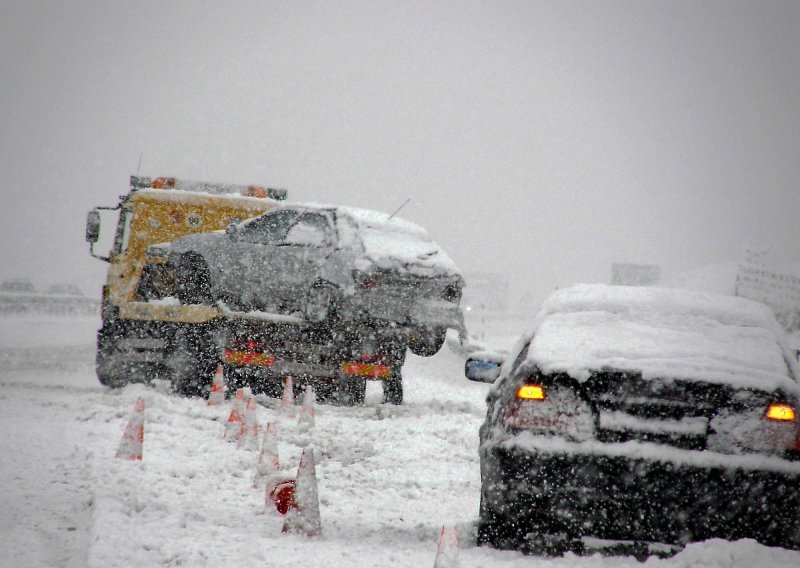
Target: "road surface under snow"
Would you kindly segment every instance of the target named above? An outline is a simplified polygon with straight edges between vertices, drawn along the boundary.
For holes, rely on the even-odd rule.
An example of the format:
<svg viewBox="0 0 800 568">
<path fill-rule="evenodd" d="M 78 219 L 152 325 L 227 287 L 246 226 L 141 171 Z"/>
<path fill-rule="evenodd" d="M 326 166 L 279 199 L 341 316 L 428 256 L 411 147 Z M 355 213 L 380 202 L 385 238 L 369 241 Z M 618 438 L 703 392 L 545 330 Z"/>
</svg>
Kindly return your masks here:
<svg viewBox="0 0 800 568">
<path fill-rule="evenodd" d="M 463 379 L 463 356 L 448 347 L 431 359 L 409 356 L 404 371 L 407 403 L 399 408 L 380 404 L 380 385 L 370 384 L 363 408 L 316 407 L 316 428 L 307 433 L 298 429 L 296 420 L 281 415 L 274 400 L 259 398 L 258 422 L 278 421 L 280 457 L 285 474 L 294 476 L 302 448 L 312 446 L 317 459 L 322 535 L 315 538 L 281 534 L 282 519 L 264 504 L 264 490 L 252 488 L 257 454 L 220 439 L 230 407 L 208 407 L 204 401 L 173 396 L 164 385 L 134 385 L 115 391 L 99 386 L 93 372 L 95 319 L 28 315 L 0 319 L 0 512 L 0 567 L 258 566 L 263 567 L 314 567 L 433 566 L 440 527 L 456 526 L 460 540 L 460 567 L 613 567 L 641 565 L 632 558 L 576 557 L 549 559 L 473 546 L 479 495 L 477 431 L 483 418 L 486 387 Z M 709 566 L 800 565 L 800 553 L 758 545 L 751 541 L 712 541 L 691 545 L 672 559 L 649 559 L 645 564 L 669 567 Z M 140 464 L 113 458 L 137 397 L 143 397 L 146 404 L 144 459 Z M 490 344 L 507 348 L 525 325 L 516 320 L 483 317 L 476 330 Z"/>
</svg>

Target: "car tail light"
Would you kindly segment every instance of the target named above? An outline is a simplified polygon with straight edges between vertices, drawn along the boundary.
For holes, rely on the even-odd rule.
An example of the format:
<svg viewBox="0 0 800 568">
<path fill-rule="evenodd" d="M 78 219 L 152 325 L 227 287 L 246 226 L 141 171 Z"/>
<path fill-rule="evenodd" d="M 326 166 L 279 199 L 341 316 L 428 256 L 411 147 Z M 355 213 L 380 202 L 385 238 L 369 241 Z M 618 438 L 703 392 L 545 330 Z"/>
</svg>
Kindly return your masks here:
<svg viewBox="0 0 800 568">
<path fill-rule="evenodd" d="M 797 419 L 797 410 L 793 405 L 785 402 L 770 402 L 763 406 L 742 410 L 723 409 L 710 421 L 707 448 L 713 451 L 732 454 L 753 453 L 781 454 L 786 451 L 796 449 L 800 432 L 800 425 Z"/>
<path fill-rule="evenodd" d="M 593 437 L 595 428 L 592 410 L 588 403 L 571 389 L 565 386 L 552 386 L 546 387 L 540 384 L 529 383 L 521 386 L 516 390 L 514 398 L 510 400 L 505 413 L 503 423 L 506 428 L 514 430 L 525 430 L 545 435 L 563 436 L 576 441 L 583 441 Z"/>
<path fill-rule="evenodd" d="M 545 400 L 545 390 L 541 385 L 535 384 L 527 384 L 522 386 L 517 390 L 516 397 L 523 400 Z"/>
<path fill-rule="evenodd" d="M 796 417 L 796 413 L 794 409 L 791 405 L 783 403 L 771 403 L 768 408 L 765 417 L 770 420 L 785 422 L 794 421 Z"/>
</svg>

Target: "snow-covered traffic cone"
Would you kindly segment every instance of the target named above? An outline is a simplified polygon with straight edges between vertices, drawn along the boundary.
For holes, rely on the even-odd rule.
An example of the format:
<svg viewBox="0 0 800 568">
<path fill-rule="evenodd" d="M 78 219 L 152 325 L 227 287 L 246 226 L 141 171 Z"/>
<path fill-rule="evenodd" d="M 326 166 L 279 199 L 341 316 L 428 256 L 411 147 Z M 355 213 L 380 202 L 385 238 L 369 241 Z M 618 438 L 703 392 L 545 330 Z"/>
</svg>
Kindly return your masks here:
<svg viewBox="0 0 800 568">
<path fill-rule="evenodd" d="M 280 474 L 280 462 L 278 450 L 277 433 L 277 422 L 271 422 L 266 424 L 264 431 L 263 439 L 254 477 L 253 488 L 258 488 L 266 483 L 267 495 L 271 489 L 271 485 Z"/>
<path fill-rule="evenodd" d="M 238 442 L 238 448 L 253 451 L 258 451 L 258 444 L 259 426 L 256 413 L 255 402 L 254 398 L 248 398 L 245 409 Z"/>
<path fill-rule="evenodd" d="M 298 430 L 307 432 L 315 427 L 315 406 L 316 398 L 314 390 L 311 386 L 306 386 L 303 396 L 300 414 L 298 421 Z"/>
<path fill-rule="evenodd" d="M 218 406 L 223 404 L 225 397 L 225 387 L 222 366 L 218 366 L 214 376 L 208 398 L 208 406 Z"/>
<path fill-rule="evenodd" d="M 297 508 L 291 508 L 287 511 L 282 531 L 286 533 L 303 534 L 307 536 L 318 536 L 321 531 L 321 521 L 319 508 L 318 489 L 316 477 L 314 457 L 312 448 L 308 447 L 303 450 L 300 461 L 294 489 L 294 503 Z"/>
<path fill-rule="evenodd" d="M 233 401 L 233 406 L 226 423 L 226 428 L 222 438 L 231 441 L 238 441 L 241 433 L 242 421 L 242 415 L 244 407 L 244 389 L 240 388 L 236 392 Z"/>
<path fill-rule="evenodd" d="M 435 559 L 434 568 L 460 568 L 457 535 L 455 527 L 442 527 L 438 541 L 437 550 L 437 554 Z"/>
<path fill-rule="evenodd" d="M 284 379 L 283 391 L 280 402 L 279 409 L 283 415 L 290 417 L 294 417 L 294 412 L 295 400 L 293 386 L 293 381 L 292 377 L 287 375 Z"/>
<path fill-rule="evenodd" d="M 145 408 L 144 399 L 140 397 L 136 401 L 132 415 L 126 427 L 115 458 L 142 461 L 144 433 L 144 412 Z"/>
</svg>

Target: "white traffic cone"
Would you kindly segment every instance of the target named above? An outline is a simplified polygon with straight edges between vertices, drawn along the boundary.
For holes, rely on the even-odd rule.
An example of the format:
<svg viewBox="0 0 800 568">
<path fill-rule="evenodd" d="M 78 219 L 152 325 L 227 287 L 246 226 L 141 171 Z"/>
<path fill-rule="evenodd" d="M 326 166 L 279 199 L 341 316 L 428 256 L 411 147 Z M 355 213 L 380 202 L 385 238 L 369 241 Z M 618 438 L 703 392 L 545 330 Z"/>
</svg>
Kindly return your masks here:
<svg viewBox="0 0 800 568">
<path fill-rule="evenodd" d="M 116 458 L 138 461 L 142 461 L 144 433 L 144 422 L 145 418 L 144 413 L 145 408 L 144 399 L 140 397 L 136 401 L 132 415 L 126 427 L 117 452 Z"/>
<path fill-rule="evenodd" d="M 259 446 L 258 443 L 259 427 L 254 399 L 251 398 L 247 400 L 240 432 L 238 443 L 238 448 L 251 451 L 257 451 Z"/>
<path fill-rule="evenodd" d="M 437 554 L 435 559 L 434 568 L 459 568 L 460 564 L 459 559 L 459 553 L 457 535 L 455 527 L 442 527 L 438 541 L 437 548 Z"/>
<path fill-rule="evenodd" d="M 266 423 L 261 449 L 256 467 L 256 471 L 253 483 L 253 488 L 258 488 L 266 483 L 267 487 L 267 492 L 269 493 L 271 484 L 280 475 L 280 462 L 278 450 L 277 431 L 278 424 L 275 422 Z"/>
<path fill-rule="evenodd" d="M 292 377 L 287 375 L 284 379 L 283 393 L 282 394 L 279 407 L 280 412 L 285 416 L 289 417 L 293 417 L 295 413 L 295 401 Z"/>
<path fill-rule="evenodd" d="M 228 418 L 227 421 L 225 430 L 223 434 L 223 438 L 229 441 L 238 441 L 241 434 L 241 429 L 243 420 L 242 415 L 244 408 L 244 389 L 241 388 L 237 390 L 233 399 L 233 406 Z"/>
<path fill-rule="evenodd" d="M 222 366 L 218 366 L 215 373 L 214 379 L 213 379 L 207 402 L 208 406 L 218 406 L 224 404 L 225 392 L 225 387 Z"/>
<path fill-rule="evenodd" d="M 315 469 L 314 457 L 312 448 L 308 447 L 303 450 L 294 487 L 294 503 L 297 508 L 289 508 L 286 514 L 282 532 L 286 533 L 301 534 L 312 537 L 321 534 L 321 521 L 319 507 L 318 490 Z"/>
<path fill-rule="evenodd" d="M 313 389 L 309 384 L 305 389 L 303 396 L 300 414 L 298 420 L 297 426 L 299 431 L 307 432 L 315 427 L 315 407 L 316 397 Z"/>
</svg>

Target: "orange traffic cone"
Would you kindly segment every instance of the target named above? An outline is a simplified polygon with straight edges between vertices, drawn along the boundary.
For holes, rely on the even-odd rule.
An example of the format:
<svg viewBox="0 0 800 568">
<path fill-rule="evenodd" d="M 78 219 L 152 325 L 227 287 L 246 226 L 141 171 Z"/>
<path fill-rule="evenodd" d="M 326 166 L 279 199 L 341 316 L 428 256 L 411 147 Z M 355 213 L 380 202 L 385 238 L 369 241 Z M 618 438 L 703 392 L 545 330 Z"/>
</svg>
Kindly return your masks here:
<svg viewBox="0 0 800 568">
<path fill-rule="evenodd" d="M 258 450 L 258 442 L 259 426 L 256 413 L 255 402 L 254 398 L 249 398 L 247 401 L 241 426 L 238 443 L 238 448 L 253 451 Z"/>
<path fill-rule="evenodd" d="M 455 527 L 442 527 L 438 541 L 437 548 L 437 554 L 435 559 L 434 568 L 459 568 L 459 560 L 457 534 Z"/>
<path fill-rule="evenodd" d="M 265 426 L 263 439 L 261 449 L 256 467 L 256 471 L 252 487 L 256 488 L 267 482 L 267 494 L 270 490 L 270 484 L 280 473 L 280 462 L 278 450 L 277 433 L 277 422 L 270 422 Z"/>
<path fill-rule="evenodd" d="M 225 387 L 222 366 L 218 366 L 212 383 L 208 398 L 208 406 L 218 406 L 223 404 L 225 395 Z"/>
<path fill-rule="evenodd" d="M 144 434 L 144 412 L 145 408 L 144 399 L 140 397 L 136 401 L 133 413 L 126 427 L 116 455 L 117 458 L 139 461 L 143 460 L 142 459 Z"/>
<path fill-rule="evenodd" d="M 297 508 L 291 508 L 287 511 L 282 531 L 286 533 L 303 534 L 307 536 L 318 536 L 321 532 L 321 521 L 319 507 L 318 490 L 313 452 L 312 448 L 308 447 L 303 450 L 294 487 L 294 502 Z"/>
<path fill-rule="evenodd" d="M 287 375 L 284 379 L 283 391 L 280 402 L 279 409 L 285 416 L 294 416 L 294 408 L 295 402 L 292 377 Z"/>
<path fill-rule="evenodd" d="M 233 401 L 233 406 L 226 423 L 226 428 L 222 438 L 231 441 L 238 441 L 241 433 L 242 419 L 242 415 L 244 403 L 244 389 L 240 388 L 236 392 Z"/>
<path fill-rule="evenodd" d="M 311 386 L 307 386 L 303 395 L 302 404 L 299 418 L 298 419 L 298 429 L 306 432 L 314 428 L 315 424 L 315 409 L 314 407 L 316 398 L 314 390 Z"/>
</svg>

